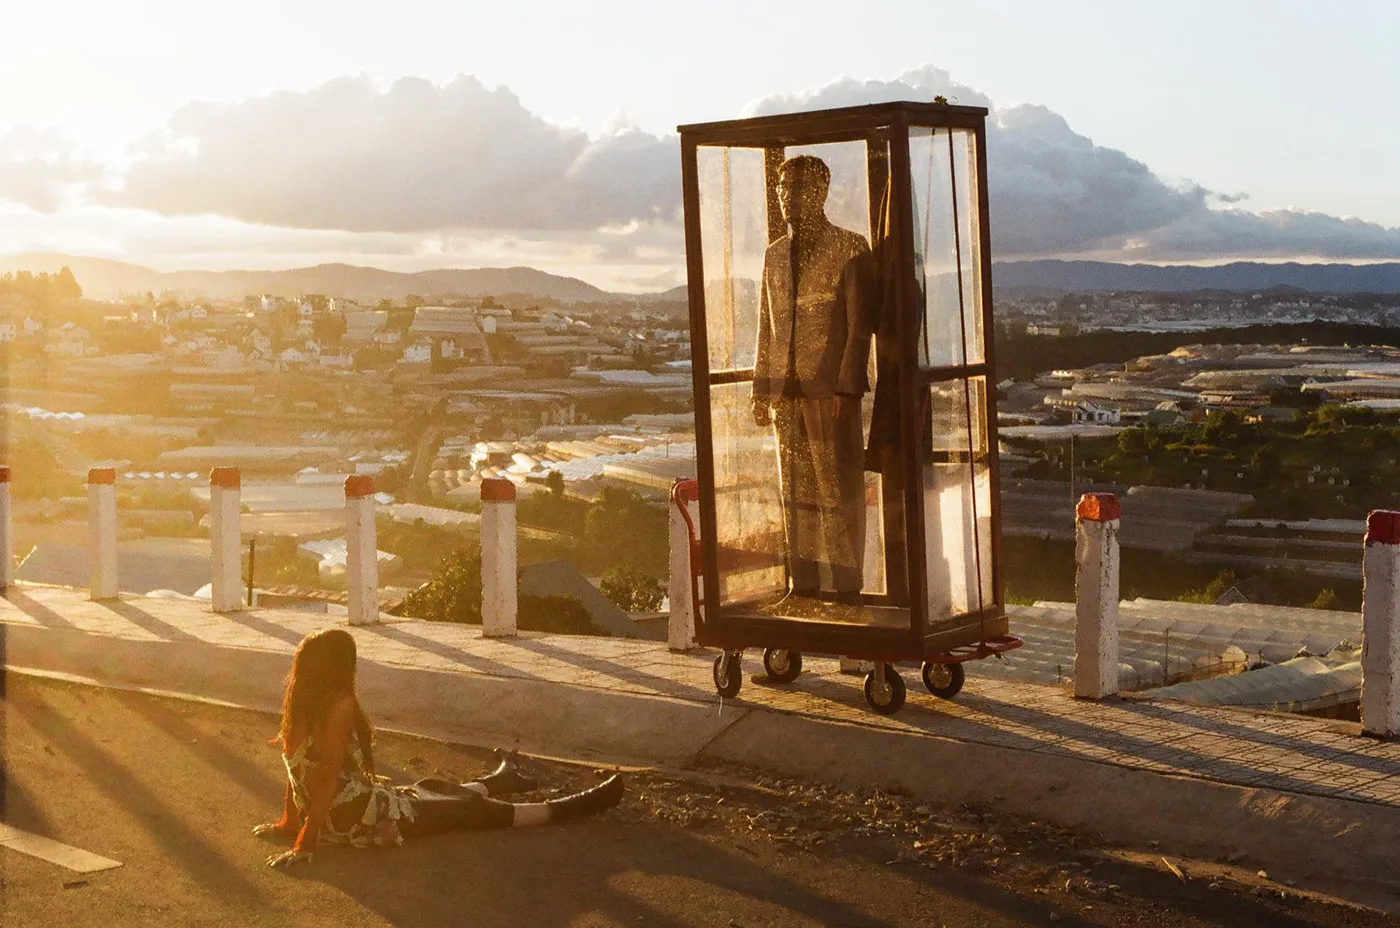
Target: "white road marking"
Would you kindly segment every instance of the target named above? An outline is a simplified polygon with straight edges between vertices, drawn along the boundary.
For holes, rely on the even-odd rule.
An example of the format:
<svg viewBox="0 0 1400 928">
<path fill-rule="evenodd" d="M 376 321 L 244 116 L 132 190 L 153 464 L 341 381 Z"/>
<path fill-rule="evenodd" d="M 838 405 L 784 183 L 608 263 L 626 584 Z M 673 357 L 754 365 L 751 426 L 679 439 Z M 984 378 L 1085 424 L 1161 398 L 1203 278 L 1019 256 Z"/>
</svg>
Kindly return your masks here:
<svg viewBox="0 0 1400 928">
<path fill-rule="evenodd" d="M 121 867 L 123 863 L 46 838 L 26 832 L 8 825 L 0 824 L 0 846 L 49 862 L 76 872 L 89 873 Z"/>
</svg>

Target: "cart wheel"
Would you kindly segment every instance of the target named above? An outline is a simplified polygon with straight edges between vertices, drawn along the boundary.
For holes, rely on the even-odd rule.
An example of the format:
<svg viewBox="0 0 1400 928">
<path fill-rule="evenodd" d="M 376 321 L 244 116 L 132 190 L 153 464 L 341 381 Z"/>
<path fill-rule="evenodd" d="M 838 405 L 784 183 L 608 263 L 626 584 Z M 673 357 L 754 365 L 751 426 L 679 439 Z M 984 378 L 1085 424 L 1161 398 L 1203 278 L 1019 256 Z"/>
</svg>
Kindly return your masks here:
<svg viewBox="0 0 1400 928">
<path fill-rule="evenodd" d="M 722 697 L 731 699 L 737 696 L 741 688 L 742 682 L 742 676 L 741 657 L 739 652 L 725 652 L 715 658 L 713 666 L 713 677 L 717 692 Z"/>
<path fill-rule="evenodd" d="M 965 672 L 961 663 L 942 664 L 926 661 L 922 668 L 922 676 L 924 684 L 930 693 L 942 699 L 951 699 L 959 693 L 965 681 Z"/>
<path fill-rule="evenodd" d="M 780 649 L 770 649 L 765 650 L 763 657 L 763 664 L 769 678 L 772 682 L 784 684 L 793 682 L 800 674 L 802 670 L 802 657 L 799 652 Z"/>
<path fill-rule="evenodd" d="M 884 683 L 881 687 L 877 682 L 877 674 L 874 670 L 865 677 L 864 693 L 867 703 L 877 714 L 892 715 L 902 707 L 906 698 L 906 685 L 892 664 L 884 664 Z"/>
</svg>

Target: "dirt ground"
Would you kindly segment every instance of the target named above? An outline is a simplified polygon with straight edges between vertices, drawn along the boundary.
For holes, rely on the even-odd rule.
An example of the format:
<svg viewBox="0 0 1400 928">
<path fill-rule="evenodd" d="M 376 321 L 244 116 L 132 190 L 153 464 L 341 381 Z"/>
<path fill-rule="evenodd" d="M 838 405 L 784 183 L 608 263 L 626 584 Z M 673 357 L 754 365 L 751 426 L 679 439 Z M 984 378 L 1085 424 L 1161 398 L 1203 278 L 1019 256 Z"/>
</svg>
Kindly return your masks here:
<svg viewBox="0 0 1400 928">
<path fill-rule="evenodd" d="M 1123 852 L 1096 838 L 981 808 L 928 806 L 899 795 L 848 792 L 736 770 L 630 771 L 624 804 L 598 818 L 554 827 L 438 836 L 384 851 L 326 847 L 301 871 L 271 871 L 262 861 L 277 845 L 251 835 L 252 825 L 277 817 L 283 784 L 280 758 L 268 742 L 276 719 L 250 711 L 9 675 L 4 706 L 4 822 L 123 862 L 120 869 L 82 875 L 7 849 L 0 852 L 4 925 L 297 925 L 722 926 L 997 926 L 1059 924 L 1069 926 L 1368 926 L 1394 923 L 1382 914 L 1315 897 L 1245 867 Z M 469 778 L 491 762 L 485 750 L 380 732 L 376 751 L 380 770 L 405 783 L 427 775 Z M 545 785 L 527 799 L 590 786 L 605 770 L 529 757 L 525 768 Z"/>
</svg>

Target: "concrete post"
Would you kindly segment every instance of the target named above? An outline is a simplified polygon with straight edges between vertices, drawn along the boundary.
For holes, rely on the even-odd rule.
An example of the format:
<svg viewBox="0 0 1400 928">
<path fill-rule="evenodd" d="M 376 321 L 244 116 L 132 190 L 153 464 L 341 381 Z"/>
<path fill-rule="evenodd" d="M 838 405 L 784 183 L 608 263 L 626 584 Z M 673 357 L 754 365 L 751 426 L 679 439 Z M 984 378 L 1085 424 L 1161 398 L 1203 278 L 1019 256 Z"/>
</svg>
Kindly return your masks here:
<svg viewBox="0 0 1400 928">
<path fill-rule="evenodd" d="M 674 482 L 671 493 L 669 548 L 670 562 L 668 592 L 670 611 L 668 623 L 668 645 L 671 651 L 686 651 L 696 647 L 695 631 L 696 607 L 693 596 L 692 573 L 698 565 L 699 550 L 692 551 L 690 525 L 694 524 L 698 528 L 698 514 L 699 484 L 695 479 L 685 479 Z M 687 522 L 687 512 L 691 521 Z"/>
<path fill-rule="evenodd" d="M 517 549 L 516 490 L 514 484 L 506 478 L 486 478 L 481 481 L 482 626 L 485 637 L 509 637 L 517 634 Z"/>
<path fill-rule="evenodd" d="M 1076 603 L 1074 691 L 1076 697 L 1096 699 L 1116 694 L 1119 689 L 1119 550 L 1117 536 L 1120 525 L 1120 505 L 1115 495 L 1107 493 L 1091 493 L 1082 496 L 1076 508 Z"/>
<path fill-rule="evenodd" d="M 115 472 L 113 468 L 91 468 L 88 473 L 88 504 L 90 531 L 90 600 L 116 599 L 119 590 L 117 552 L 117 514 L 115 484 Z"/>
<path fill-rule="evenodd" d="M 211 605 L 214 612 L 236 612 L 243 606 L 240 564 L 241 550 L 240 512 L 241 504 L 241 475 L 238 467 L 214 467 L 210 474 L 210 530 L 212 575 L 211 586 Z"/>
<path fill-rule="evenodd" d="M 373 478 L 367 475 L 352 475 L 345 478 L 347 561 L 346 579 L 348 598 L 348 622 L 352 625 L 375 624 L 378 620 L 378 570 Z"/>
<path fill-rule="evenodd" d="M 1368 514 L 1363 557 L 1363 623 L 1361 665 L 1363 675 L 1360 700 L 1360 713 L 1363 733 L 1387 738 L 1400 731 L 1400 511 L 1376 510 Z"/>
<path fill-rule="evenodd" d="M 9 466 L 0 465 L 0 592 L 14 584 L 14 542 L 10 490 L 11 475 Z"/>
</svg>

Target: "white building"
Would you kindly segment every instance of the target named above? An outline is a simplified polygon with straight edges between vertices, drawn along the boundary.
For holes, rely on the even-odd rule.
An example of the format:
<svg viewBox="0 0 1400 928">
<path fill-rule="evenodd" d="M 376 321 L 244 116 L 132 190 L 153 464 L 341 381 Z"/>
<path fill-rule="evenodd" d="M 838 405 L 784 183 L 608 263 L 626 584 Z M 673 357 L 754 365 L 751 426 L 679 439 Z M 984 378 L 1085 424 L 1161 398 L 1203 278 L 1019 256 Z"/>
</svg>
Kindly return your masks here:
<svg viewBox="0 0 1400 928">
<path fill-rule="evenodd" d="M 405 348 L 401 357 L 401 363 L 410 364 L 427 364 L 431 362 L 432 354 L 432 342 L 427 339 L 420 339 Z"/>
<path fill-rule="evenodd" d="M 1081 423 L 1109 425 L 1119 424 L 1121 416 L 1119 410 L 1104 407 L 1089 401 L 1083 401 L 1076 404 L 1072 409 L 1072 422 Z"/>
</svg>

